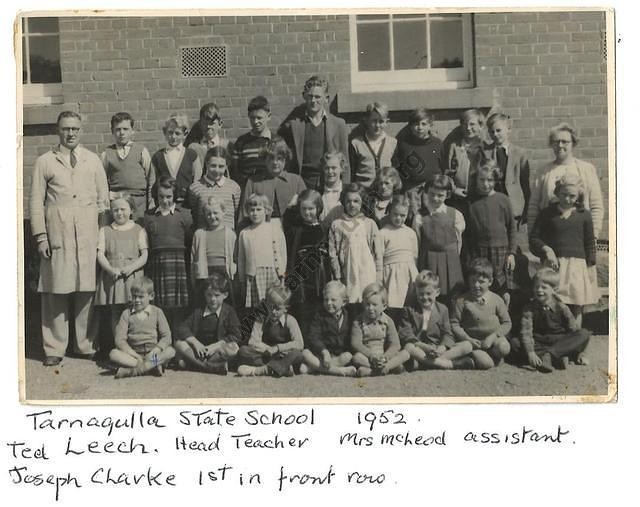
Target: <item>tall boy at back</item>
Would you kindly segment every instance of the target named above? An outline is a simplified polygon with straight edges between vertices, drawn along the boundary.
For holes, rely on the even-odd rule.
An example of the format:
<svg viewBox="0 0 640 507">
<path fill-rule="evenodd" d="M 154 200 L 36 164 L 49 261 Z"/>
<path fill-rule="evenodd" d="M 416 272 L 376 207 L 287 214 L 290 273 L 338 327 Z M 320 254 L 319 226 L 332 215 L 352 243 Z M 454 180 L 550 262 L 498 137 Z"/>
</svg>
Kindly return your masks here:
<svg viewBox="0 0 640 507">
<path fill-rule="evenodd" d="M 328 111 L 329 85 L 327 80 L 318 76 L 313 75 L 305 83 L 302 95 L 305 101 L 305 106 L 303 110 L 296 109 L 292 114 L 280 127 L 278 134 L 283 137 L 294 154 L 293 161 L 288 171 L 301 175 L 309 189 L 321 190 L 321 176 L 322 172 L 321 159 L 327 151 L 338 151 L 344 154 L 346 160 L 349 160 L 349 152 L 348 131 L 345 121 L 332 115 Z M 349 183 L 351 171 L 348 167 L 343 176 L 344 183 Z"/>
<path fill-rule="evenodd" d="M 237 138 L 233 146 L 231 176 L 242 188 L 249 178 L 264 175 L 266 171 L 265 159 L 261 157 L 261 153 L 266 149 L 272 137 L 269 127 L 269 122 L 271 118 L 271 108 L 267 99 L 262 96 L 252 98 L 248 105 L 248 114 L 251 130 Z"/>
<path fill-rule="evenodd" d="M 106 148 L 101 157 L 106 174 L 110 193 L 110 198 L 114 198 L 117 193 L 125 192 L 133 198 L 135 205 L 133 220 L 142 219 L 146 210 L 152 207 L 151 189 L 155 181 L 155 172 L 151 170 L 151 157 L 147 149 L 141 144 L 133 141 L 134 133 L 134 120 L 128 112 L 119 112 L 112 116 L 110 124 L 115 143 Z"/>
</svg>

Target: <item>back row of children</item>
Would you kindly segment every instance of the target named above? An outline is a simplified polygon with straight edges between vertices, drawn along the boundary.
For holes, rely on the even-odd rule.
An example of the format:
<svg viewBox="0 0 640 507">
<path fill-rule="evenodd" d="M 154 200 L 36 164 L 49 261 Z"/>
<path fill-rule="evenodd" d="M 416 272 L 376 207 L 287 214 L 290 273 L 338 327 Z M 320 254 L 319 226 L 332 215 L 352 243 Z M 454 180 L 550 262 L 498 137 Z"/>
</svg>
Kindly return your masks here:
<svg viewBox="0 0 640 507">
<path fill-rule="evenodd" d="M 463 289 L 463 264 L 478 258 L 489 259 L 491 284 L 508 306 L 515 262 L 515 230 L 526 221 L 529 167 L 525 156 L 508 142 L 508 117 L 494 114 L 488 123 L 494 146 L 481 146 L 482 115 L 477 110 L 464 113 L 460 136 L 452 136 L 447 149 L 431 134 L 431 115 L 421 107 L 412 113 L 408 127 L 395 140 L 384 133 L 389 111 L 380 103 L 368 105 L 362 132 L 346 143 L 346 124 L 326 111 L 327 82 L 313 76 L 304 86 L 305 111 L 285 121 L 280 131 L 290 143 L 271 136 L 268 129 L 269 105 L 264 97 L 257 97 L 248 104 L 252 132 L 240 137 L 231 150 L 220 133 L 222 122 L 215 107 L 204 107 L 200 123 L 204 135 L 195 151 L 183 145 L 189 129 L 185 115 L 171 115 L 163 129 L 168 146 L 152 156 L 133 141 L 133 119 L 124 112 L 114 116 L 111 127 L 117 142 L 102 155 L 112 193 L 113 226 L 101 230 L 98 260 L 103 272 L 96 303 L 112 306 L 113 324 L 119 319 L 135 279 L 141 277 L 145 263 L 153 283 L 156 304 L 166 312 L 175 331 L 186 308 L 207 301 L 198 295 L 209 283 L 213 272 L 227 279 L 229 299 L 236 308 L 254 308 L 269 294 L 269 288 L 283 280 L 300 295 L 296 311 L 306 331 L 328 280 L 342 281 L 347 303 L 362 303 L 364 289 L 380 283 L 382 306 L 401 308 L 412 294 L 419 270 L 427 269 L 438 280 L 439 296 L 449 299 Z M 564 181 L 557 195 L 570 194 L 566 210 L 574 209 L 580 194 L 580 181 Z M 544 227 L 538 250 L 551 260 L 555 241 Z M 583 231 L 580 235 L 586 259 L 591 262 L 593 236 Z M 310 267 L 305 261 L 312 254 L 331 261 Z M 145 209 L 144 230 L 128 217 L 139 217 Z M 504 341 L 489 339 L 501 354 L 505 353 Z M 241 290 L 234 290 L 233 280 L 240 282 Z M 419 165 L 410 161 L 417 153 Z M 123 192 L 130 194 L 127 198 L 116 198 Z M 481 368 L 489 361 L 476 360 Z M 267 371 L 284 371 L 278 366 Z M 387 164 L 397 163 L 398 171 Z"/>
</svg>

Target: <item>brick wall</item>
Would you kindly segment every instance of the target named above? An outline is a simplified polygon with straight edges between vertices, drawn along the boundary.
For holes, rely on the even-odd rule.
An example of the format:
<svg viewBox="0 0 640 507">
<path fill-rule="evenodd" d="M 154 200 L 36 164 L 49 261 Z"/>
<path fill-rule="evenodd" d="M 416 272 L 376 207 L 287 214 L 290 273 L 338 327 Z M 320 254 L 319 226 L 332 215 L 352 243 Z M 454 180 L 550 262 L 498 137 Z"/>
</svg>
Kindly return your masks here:
<svg viewBox="0 0 640 507">
<path fill-rule="evenodd" d="M 272 124 L 275 128 L 301 99 L 302 84 L 310 74 L 319 73 L 326 75 L 332 84 L 331 95 L 350 92 L 349 22 L 346 16 L 323 15 L 318 16 L 186 17 L 120 18 L 63 18 L 60 23 L 64 103 L 76 103 L 85 118 L 83 142 L 90 150 L 101 151 L 110 141 L 109 120 L 114 111 L 127 110 L 136 117 L 137 138 L 152 151 L 162 147 L 161 123 L 171 111 L 183 110 L 195 121 L 200 105 L 214 100 L 221 108 L 227 135 L 231 140 L 247 129 L 246 104 L 251 97 L 262 93 L 271 100 L 273 111 Z M 603 13 L 480 13 L 474 16 L 476 86 L 493 89 L 494 106 L 513 117 L 513 141 L 528 149 L 535 167 L 548 161 L 552 154 L 546 143 L 549 128 L 565 119 L 578 126 L 580 137 L 578 156 L 594 163 L 599 170 L 606 193 L 607 141 L 606 71 L 601 49 L 601 32 L 605 30 Z M 179 74 L 179 47 L 225 43 L 228 47 L 229 75 L 224 78 L 182 78 Z M 52 136 L 35 136 L 24 139 L 25 186 L 28 190 L 30 169 L 36 157 L 57 140 Z M 440 111 L 436 125 L 439 136 L 443 137 L 458 123 L 453 119 L 462 109 L 453 111 Z M 388 129 L 394 134 L 403 124 L 394 122 Z M 357 119 L 352 115 L 347 119 L 352 123 Z M 407 109 L 422 104 L 407 104 Z M 423 104 L 436 109 L 438 104 Z"/>
<path fill-rule="evenodd" d="M 606 62 L 603 58 L 602 41 L 605 31 L 605 18 L 603 13 L 583 12 L 549 12 L 541 13 L 477 14 L 475 20 L 477 86 L 493 88 L 497 107 L 508 113 L 513 120 L 512 136 L 515 143 L 528 149 L 535 168 L 551 160 L 552 153 L 547 144 L 549 128 L 564 120 L 576 126 L 580 138 L 576 153 L 578 157 L 590 161 L 598 170 L 607 206 L 608 180 L 607 174 L 608 162 L 607 133 Z M 608 228 L 605 223 L 603 235 L 607 234 Z"/>
</svg>

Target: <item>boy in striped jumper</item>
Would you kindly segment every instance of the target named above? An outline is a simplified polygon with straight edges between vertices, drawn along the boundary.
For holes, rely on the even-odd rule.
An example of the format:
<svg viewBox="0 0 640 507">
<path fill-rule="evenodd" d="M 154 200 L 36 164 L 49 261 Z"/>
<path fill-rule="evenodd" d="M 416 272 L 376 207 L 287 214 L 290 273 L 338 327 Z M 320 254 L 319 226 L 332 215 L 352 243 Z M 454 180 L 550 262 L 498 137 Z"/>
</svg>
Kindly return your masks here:
<svg viewBox="0 0 640 507">
<path fill-rule="evenodd" d="M 251 130 L 239 137 L 233 145 L 232 156 L 232 164 L 231 177 L 243 188 L 248 179 L 262 176 L 266 174 L 266 161 L 261 155 L 268 146 L 272 137 L 269 127 L 269 122 L 271 118 L 271 108 L 267 99 L 262 96 L 252 98 L 248 105 L 248 114 Z"/>
</svg>

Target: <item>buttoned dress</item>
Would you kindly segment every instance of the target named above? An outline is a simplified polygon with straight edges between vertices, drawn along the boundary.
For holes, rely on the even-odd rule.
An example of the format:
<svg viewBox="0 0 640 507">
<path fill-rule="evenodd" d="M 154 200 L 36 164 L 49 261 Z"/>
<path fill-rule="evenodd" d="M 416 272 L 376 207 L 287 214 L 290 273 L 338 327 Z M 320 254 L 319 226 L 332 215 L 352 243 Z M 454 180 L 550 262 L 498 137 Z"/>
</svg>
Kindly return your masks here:
<svg viewBox="0 0 640 507">
<path fill-rule="evenodd" d="M 30 206 L 31 225 L 34 236 L 45 234 L 51 250 L 51 259 L 41 259 L 38 291 L 42 293 L 67 294 L 75 292 L 93 292 L 96 288 L 96 261 L 98 237 L 98 216 L 108 205 L 108 187 L 104 168 L 98 156 L 79 145 L 74 151 L 77 159 L 76 165 L 72 168 L 67 157 L 62 154 L 59 147 L 40 156 L 36 161 L 31 185 Z"/>
</svg>

